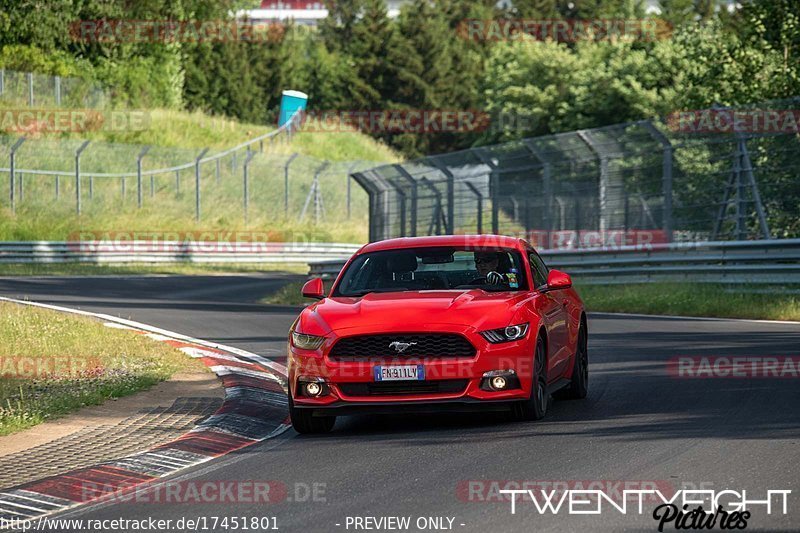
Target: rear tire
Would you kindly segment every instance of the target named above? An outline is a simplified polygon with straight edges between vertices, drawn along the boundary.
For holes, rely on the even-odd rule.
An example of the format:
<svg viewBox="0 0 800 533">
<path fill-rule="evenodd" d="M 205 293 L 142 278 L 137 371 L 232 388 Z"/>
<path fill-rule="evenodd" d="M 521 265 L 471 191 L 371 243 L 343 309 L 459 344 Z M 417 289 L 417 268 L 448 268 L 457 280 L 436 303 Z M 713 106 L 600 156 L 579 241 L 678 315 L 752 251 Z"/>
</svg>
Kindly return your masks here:
<svg viewBox="0 0 800 533">
<path fill-rule="evenodd" d="M 289 401 L 289 409 L 292 426 L 299 434 L 321 434 L 330 432 L 334 427 L 336 420 L 336 416 L 324 417 L 316 417 L 312 416 L 313 412 L 312 410 L 294 408 L 292 399 L 290 394 Z"/>
<path fill-rule="evenodd" d="M 530 398 L 515 404 L 512 410 L 513 417 L 517 420 L 522 421 L 530 421 L 543 419 L 546 414 L 549 398 L 547 391 L 546 351 L 544 341 L 540 336 L 537 341 L 534 357 L 534 372 Z"/>
<path fill-rule="evenodd" d="M 557 396 L 560 399 L 583 399 L 587 397 L 588 391 L 588 336 L 585 326 L 581 324 L 579 331 L 573 371 L 570 385 L 559 392 Z"/>
</svg>

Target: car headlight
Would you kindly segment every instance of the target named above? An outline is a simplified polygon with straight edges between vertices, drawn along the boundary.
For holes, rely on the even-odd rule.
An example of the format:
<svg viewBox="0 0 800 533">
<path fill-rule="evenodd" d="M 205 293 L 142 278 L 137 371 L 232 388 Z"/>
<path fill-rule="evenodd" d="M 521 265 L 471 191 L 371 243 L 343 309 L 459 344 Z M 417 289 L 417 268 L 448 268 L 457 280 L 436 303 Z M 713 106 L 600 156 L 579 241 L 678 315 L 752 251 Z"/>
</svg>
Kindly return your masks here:
<svg viewBox="0 0 800 533">
<path fill-rule="evenodd" d="M 293 331 L 291 332 L 292 344 L 297 348 L 309 350 L 317 350 L 323 343 L 326 337 L 304 334 Z"/>
<path fill-rule="evenodd" d="M 490 343 L 500 343 L 513 341 L 521 339 L 525 337 L 527 333 L 529 324 L 526 323 L 514 325 L 496 329 L 488 330 L 479 333 Z"/>
</svg>

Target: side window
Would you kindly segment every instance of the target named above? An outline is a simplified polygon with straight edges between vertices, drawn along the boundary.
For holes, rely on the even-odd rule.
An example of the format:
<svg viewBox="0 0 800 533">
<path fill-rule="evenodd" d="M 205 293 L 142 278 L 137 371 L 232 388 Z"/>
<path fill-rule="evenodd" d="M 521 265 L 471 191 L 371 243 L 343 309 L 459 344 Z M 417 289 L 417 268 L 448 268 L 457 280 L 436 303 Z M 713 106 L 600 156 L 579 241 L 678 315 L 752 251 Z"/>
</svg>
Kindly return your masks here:
<svg viewBox="0 0 800 533">
<path fill-rule="evenodd" d="M 538 288 L 547 283 L 548 270 L 541 258 L 535 253 L 529 253 L 529 259 L 532 272 L 532 276 L 534 281 L 534 288 Z"/>
</svg>

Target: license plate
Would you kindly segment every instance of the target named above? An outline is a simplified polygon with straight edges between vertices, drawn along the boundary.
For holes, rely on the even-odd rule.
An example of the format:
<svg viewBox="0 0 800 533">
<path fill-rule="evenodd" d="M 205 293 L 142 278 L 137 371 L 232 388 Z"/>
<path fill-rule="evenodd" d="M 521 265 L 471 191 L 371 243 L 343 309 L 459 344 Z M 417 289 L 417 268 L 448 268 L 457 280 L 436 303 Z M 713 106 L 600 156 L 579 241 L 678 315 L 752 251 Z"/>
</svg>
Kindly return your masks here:
<svg viewBox="0 0 800 533">
<path fill-rule="evenodd" d="M 374 366 L 374 381 L 401 381 L 424 380 L 425 376 L 424 365 L 418 365 L 386 366 Z"/>
</svg>

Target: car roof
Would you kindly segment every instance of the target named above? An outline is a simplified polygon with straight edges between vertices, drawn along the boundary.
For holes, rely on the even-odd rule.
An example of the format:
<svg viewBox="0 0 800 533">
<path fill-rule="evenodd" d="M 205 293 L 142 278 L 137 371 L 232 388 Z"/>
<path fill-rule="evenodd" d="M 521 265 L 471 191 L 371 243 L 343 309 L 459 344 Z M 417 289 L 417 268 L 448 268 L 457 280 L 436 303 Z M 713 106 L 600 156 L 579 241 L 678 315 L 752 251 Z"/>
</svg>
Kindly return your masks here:
<svg viewBox="0 0 800 533">
<path fill-rule="evenodd" d="M 524 250 L 530 246 L 525 240 L 508 236 L 483 234 L 481 235 L 452 235 L 396 238 L 373 242 L 362 247 L 359 253 L 365 253 L 388 250 L 414 248 L 448 246 L 471 248 L 507 248 L 519 250 Z"/>
</svg>

